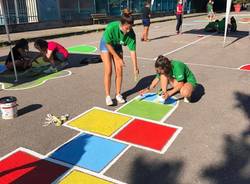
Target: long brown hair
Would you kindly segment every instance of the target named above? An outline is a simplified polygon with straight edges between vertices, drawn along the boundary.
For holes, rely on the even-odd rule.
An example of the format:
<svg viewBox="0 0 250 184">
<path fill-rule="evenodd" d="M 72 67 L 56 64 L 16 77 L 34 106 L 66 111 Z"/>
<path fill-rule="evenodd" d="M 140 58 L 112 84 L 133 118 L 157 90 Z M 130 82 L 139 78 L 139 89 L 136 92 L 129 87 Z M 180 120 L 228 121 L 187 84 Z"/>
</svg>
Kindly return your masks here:
<svg viewBox="0 0 250 184">
<path fill-rule="evenodd" d="M 162 55 L 160 55 L 155 62 L 155 68 L 160 68 L 164 70 L 164 74 L 168 76 L 169 76 L 172 68 L 171 63 L 171 61 L 166 57 Z"/>
</svg>

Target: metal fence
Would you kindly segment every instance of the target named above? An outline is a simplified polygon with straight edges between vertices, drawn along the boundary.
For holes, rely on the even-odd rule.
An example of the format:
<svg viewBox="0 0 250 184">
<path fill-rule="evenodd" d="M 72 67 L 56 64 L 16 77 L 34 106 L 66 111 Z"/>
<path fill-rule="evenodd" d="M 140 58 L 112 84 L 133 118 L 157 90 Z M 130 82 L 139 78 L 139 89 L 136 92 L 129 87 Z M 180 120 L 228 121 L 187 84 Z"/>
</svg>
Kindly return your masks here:
<svg viewBox="0 0 250 184">
<path fill-rule="evenodd" d="M 5 13 L 5 17 L 7 21 L 8 24 L 16 24 L 29 23 L 38 22 L 38 17 L 37 4 L 36 0 L 3 0 L 3 7 L 0 7 L 0 24 L 3 25 L 4 23 L 4 19 L 3 10 Z"/>
</svg>

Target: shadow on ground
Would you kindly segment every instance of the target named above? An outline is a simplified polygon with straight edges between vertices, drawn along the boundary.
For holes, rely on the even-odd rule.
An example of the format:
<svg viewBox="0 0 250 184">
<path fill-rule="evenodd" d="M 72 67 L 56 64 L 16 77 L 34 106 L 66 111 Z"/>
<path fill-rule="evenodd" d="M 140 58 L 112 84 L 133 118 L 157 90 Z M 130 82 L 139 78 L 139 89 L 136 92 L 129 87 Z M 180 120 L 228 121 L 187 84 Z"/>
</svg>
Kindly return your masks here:
<svg viewBox="0 0 250 184">
<path fill-rule="evenodd" d="M 141 157 L 137 157 L 139 158 L 136 158 L 133 164 L 131 172 L 130 171 L 131 184 L 140 184 L 138 183 L 147 184 L 177 184 L 181 183 L 179 181 L 180 175 L 184 165 L 183 161 L 179 160 L 175 161 L 164 161 L 166 162 L 160 161 L 156 161 L 158 162 L 152 161 L 147 161 L 143 158 Z"/>
<path fill-rule="evenodd" d="M 141 79 L 133 88 L 129 90 L 124 92 L 122 95 L 125 99 L 134 94 L 137 93 L 141 90 L 145 88 L 150 85 L 152 81 L 155 77 L 155 75 L 149 75 L 151 76 L 147 76 Z"/>
<path fill-rule="evenodd" d="M 20 172 L 20 170 L 27 171 L 28 169 L 28 172 L 22 175 L 22 174 L 16 179 L 17 180 L 10 182 L 14 184 L 35 183 L 51 183 L 55 181 L 56 179 L 59 180 L 63 177 L 66 172 L 70 170 L 73 166 L 77 165 L 77 164 L 86 151 L 85 150 L 86 145 L 87 147 L 88 141 L 91 137 L 91 135 L 84 135 L 83 137 L 79 137 L 71 141 L 71 143 L 74 147 L 73 153 L 74 151 L 73 157 L 69 157 L 71 158 L 71 165 L 68 165 L 68 167 L 60 165 L 56 166 L 55 166 L 53 162 L 47 162 L 48 158 L 46 158 L 36 161 L 31 162 L 27 164 L 21 165 L 17 167 L 13 167 L 10 169 L 0 169 L 0 178 L 2 177 L 4 182 L 4 177 L 9 177 L 15 175 L 16 172 Z M 53 154 L 49 156 L 53 158 L 54 154 L 58 155 L 56 156 L 67 158 L 67 155 L 63 155 L 65 154 L 59 150 L 61 149 L 59 148 L 57 153 L 51 153 Z M 64 145 L 66 146 L 69 144 L 67 143 Z"/>
<path fill-rule="evenodd" d="M 18 110 L 18 115 L 19 117 L 23 115 L 39 109 L 43 107 L 42 106 L 41 104 L 31 104 L 33 105 L 29 105 L 25 107 Z"/>
<path fill-rule="evenodd" d="M 153 41 L 166 38 L 174 36 L 178 35 L 177 34 L 174 34 L 170 35 L 165 35 L 153 38 L 150 39 L 150 41 Z"/>
<path fill-rule="evenodd" d="M 192 95 L 192 99 L 191 103 L 196 103 L 201 100 L 202 96 L 205 95 L 205 89 L 203 85 L 201 84 L 197 84 L 197 86 L 196 86 L 194 91 Z"/>
<path fill-rule="evenodd" d="M 18 72 L 18 82 L 15 82 L 15 77 L 14 72 L 10 71 L 6 71 L 6 72 L 0 74 L 0 82 L 5 84 L 4 85 L 3 89 L 19 88 L 23 88 L 21 89 L 27 88 L 31 86 L 37 86 L 38 84 L 42 84 L 44 81 L 55 78 L 59 77 L 63 77 L 69 75 L 69 72 L 65 71 L 65 70 L 58 72 L 50 74 L 45 74 L 44 71 L 48 69 L 50 65 L 44 62 L 43 61 L 41 65 L 34 63 L 34 67 L 33 68 L 22 72 Z M 67 69 L 75 67 L 82 67 L 87 65 L 90 64 L 100 63 L 101 59 L 99 55 L 95 54 L 70 54 L 69 59 L 69 65 L 65 68 L 63 69 Z M 37 52 L 30 52 L 30 57 L 34 57 L 39 54 Z M 4 64 L 4 62 L 7 56 L 2 56 L 0 59 L 1 63 L 0 64 Z"/>
<path fill-rule="evenodd" d="M 249 121 L 250 119 L 250 95 L 240 92 L 235 92 L 235 95 L 234 93 L 236 100 L 237 98 L 238 104 L 237 102 L 236 108 L 238 108 L 242 109 L 245 115 L 248 119 Z M 242 136 L 250 136 L 250 123 L 248 122 L 249 125 L 248 129 L 243 132 L 242 131 Z"/>
<path fill-rule="evenodd" d="M 250 133 L 245 133 L 250 131 L 248 127 L 240 136 L 225 135 L 224 140 L 224 160 L 221 162 L 212 164 L 204 169 L 202 173 L 202 176 L 207 179 L 214 184 L 250 184 L 250 174 L 249 176 L 250 170 Z M 240 92 L 235 92 L 235 98 L 237 102 L 236 108 L 240 108 L 244 113 L 248 120 L 249 121 L 245 123 L 249 123 L 250 117 L 250 109 L 249 111 L 250 103 L 250 95 L 245 94 Z M 235 126 L 237 126 L 237 122 L 235 122 Z"/>
</svg>

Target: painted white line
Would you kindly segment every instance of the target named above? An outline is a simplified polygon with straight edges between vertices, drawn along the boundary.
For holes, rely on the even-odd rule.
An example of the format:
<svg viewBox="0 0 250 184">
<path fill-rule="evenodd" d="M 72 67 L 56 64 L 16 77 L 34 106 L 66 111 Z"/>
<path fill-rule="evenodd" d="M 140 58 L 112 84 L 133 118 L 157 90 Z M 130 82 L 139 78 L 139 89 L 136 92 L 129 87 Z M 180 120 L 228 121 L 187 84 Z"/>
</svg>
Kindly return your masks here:
<svg viewBox="0 0 250 184">
<path fill-rule="evenodd" d="M 210 34 L 212 35 L 208 35 L 198 39 L 190 43 L 178 48 L 167 53 L 163 54 L 163 56 L 167 56 L 174 53 L 179 51 L 190 46 L 195 44 L 203 40 L 212 36 L 213 35 L 215 34 Z M 153 59 L 154 60 L 158 59 L 157 58 L 157 57 Z"/>
<path fill-rule="evenodd" d="M 168 142 L 162 149 L 162 154 L 166 152 L 170 146 L 171 146 L 177 137 L 183 129 L 182 127 L 179 127 L 171 138 Z"/>
<path fill-rule="evenodd" d="M 95 109 L 97 109 L 108 112 L 114 114 L 122 115 L 123 116 L 130 117 L 131 119 L 123 126 L 125 127 L 135 119 L 141 120 L 161 125 L 167 127 L 171 127 L 176 129 L 178 130 L 183 128 L 181 127 L 170 124 L 168 124 L 158 121 L 156 121 L 130 115 L 125 114 L 117 112 L 118 111 L 112 111 L 98 107 L 94 107 L 90 109 L 79 115 L 71 120 L 65 124 L 63 124 L 63 126 L 81 132 L 81 133 L 76 136 L 78 136 L 82 133 L 89 134 L 106 139 L 116 142 L 128 145 L 129 146 L 133 145 L 132 146 L 145 150 L 154 152 L 159 154 L 163 154 L 164 152 L 161 150 L 156 150 L 148 147 L 135 144 L 125 141 L 114 138 L 115 135 L 120 134 L 118 133 L 124 129 L 120 128 L 113 133 L 112 137 L 104 135 L 102 135 L 99 133 L 92 132 L 84 130 L 74 127 L 70 126 L 69 123 L 74 120 L 77 119 L 83 115 Z M 69 142 L 68 140 L 67 142 L 61 145 L 56 149 L 54 149 L 51 153 L 58 149 L 62 146 Z M 169 112 L 172 114 L 174 112 L 175 108 L 174 108 Z M 168 117 L 171 115 L 166 115 L 163 119 L 163 120 Z M 72 137 L 71 141 L 73 139 Z M 171 140 L 172 138 L 169 141 Z"/>
<path fill-rule="evenodd" d="M 29 149 L 22 147 L 20 147 L 15 150 L 0 158 L 0 162 L 1 161 L 16 153 L 20 151 L 24 152 L 30 155 L 39 158 L 37 159 L 42 159 L 55 164 L 66 167 L 69 169 L 68 171 L 59 176 L 58 177 L 55 181 L 51 182 L 54 184 L 58 183 L 59 181 L 66 177 L 69 173 L 73 171 L 73 170 L 83 172 L 83 173 L 91 175 L 101 179 L 107 180 L 108 181 L 113 182 L 117 184 L 125 184 L 125 183 L 120 181 L 94 172 L 83 168 L 66 163 L 59 160 L 56 160 L 40 154 L 36 152 Z"/>
<path fill-rule="evenodd" d="M 67 176 L 71 174 L 71 172 L 76 171 L 81 172 L 85 174 L 90 175 L 97 178 L 101 179 L 117 184 L 127 184 L 125 183 L 112 178 L 102 175 L 100 175 L 88 170 L 80 168 L 80 169 L 76 167 L 72 167 L 70 170 L 61 177 L 60 177 L 51 184 L 57 184 L 61 181 L 65 179 Z"/>
<path fill-rule="evenodd" d="M 105 171 L 107 171 L 121 158 L 127 151 L 131 146 L 132 145 L 128 145 L 117 157 L 116 155 L 116 158 L 111 161 L 100 173 L 100 174 L 105 175 L 103 174 L 107 172 Z"/>
<path fill-rule="evenodd" d="M 54 152 L 64 145 L 68 143 L 80 135 L 81 135 L 81 132 L 80 132 L 74 136 L 67 141 L 53 149 L 53 150 L 49 152 L 44 156 L 48 157 Z"/>
<path fill-rule="evenodd" d="M 222 69 L 235 70 L 239 70 L 239 68 L 225 67 L 227 66 L 213 65 L 203 64 L 195 63 L 191 63 L 185 62 L 185 64 L 189 65 L 193 66 L 191 65 L 204 67 L 215 68 Z M 138 59 L 150 61 L 154 61 L 154 58 L 136 57 L 138 58 Z M 123 57 L 130 58 L 130 56 L 129 56 L 125 56 Z M 240 71 L 242 71 L 241 69 Z"/>
<path fill-rule="evenodd" d="M 15 89 L 11 89 L 11 86 L 9 90 L 9 88 L 5 88 L 4 85 L 4 83 L 0 83 L 0 86 L 1 84 L 3 90 L 9 91 L 13 90 L 11 91 L 25 90 L 34 88 L 42 85 L 46 83 L 47 81 L 61 78 L 64 78 L 68 76 L 72 75 L 72 72 L 68 70 L 63 70 L 69 73 L 63 76 L 60 76 L 49 79 L 47 79 L 40 83 L 36 85 L 34 85 L 30 87 Z"/>
<path fill-rule="evenodd" d="M 132 115 L 128 115 L 134 117 L 138 119 L 138 118 L 146 121 L 150 121 L 158 124 L 162 124 L 165 125 L 164 121 L 176 110 L 179 105 L 179 100 L 177 100 L 177 98 L 173 96 L 174 99 L 176 99 L 176 105 L 170 105 L 168 106 L 173 106 L 173 107 L 168 113 L 167 112 L 165 116 L 158 121 L 153 120 L 140 117 Z M 135 100 L 141 97 L 139 96 L 141 95 L 139 95 L 135 97 L 131 100 L 123 105 L 117 109 L 116 109 L 115 113 L 116 111 L 118 114 L 120 110 L 131 103 Z M 155 103 L 153 102 L 148 102 L 151 103 Z M 122 113 L 120 113 L 120 114 L 124 114 Z"/>
</svg>

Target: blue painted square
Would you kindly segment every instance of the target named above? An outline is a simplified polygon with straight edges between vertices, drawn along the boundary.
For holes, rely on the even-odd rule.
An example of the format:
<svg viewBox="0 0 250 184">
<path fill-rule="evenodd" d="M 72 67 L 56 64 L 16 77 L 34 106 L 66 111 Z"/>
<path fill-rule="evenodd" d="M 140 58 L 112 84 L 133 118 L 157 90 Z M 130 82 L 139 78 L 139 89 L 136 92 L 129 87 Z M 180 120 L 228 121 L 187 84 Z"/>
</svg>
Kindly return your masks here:
<svg viewBox="0 0 250 184">
<path fill-rule="evenodd" d="M 148 93 L 146 94 L 142 95 L 144 96 L 139 97 L 139 100 L 142 100 L 150 102 L 158 103 L 160 104 L 171 105 L 175 106 L 177 102 L 177 100 L 175 98 L 171 97 L 164 101 L 165 102 L 161 101 L 158 101 L 158 96 L 159 98 L 158 94 L 154 93 Z"/>
<path fill-rule="evenodd" d="M 145 94 L 138 99 L 151 102 L 155 102 L 153 101 L 156 100 L 158 95 L 154 93 L 147 93 L 149 94 Z"/>
<path fill-rule="evenodd" d="M 96 172 L 100 172 L 128 146 L 122 143 L 92 135 L 88 134 L 82 134 L 61 147 L 53 153 L 50 157 L 54 159 L 58 160 L 90 170 Z"/>
<path fill-rule="evenodd" d="M 164 104 L 173 105 L 175 106 L 177 102 L 177 100 L 175 98 L 171 97 L 169 98 L 166 100 L 165 100 Z"/>
</svg>

